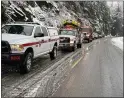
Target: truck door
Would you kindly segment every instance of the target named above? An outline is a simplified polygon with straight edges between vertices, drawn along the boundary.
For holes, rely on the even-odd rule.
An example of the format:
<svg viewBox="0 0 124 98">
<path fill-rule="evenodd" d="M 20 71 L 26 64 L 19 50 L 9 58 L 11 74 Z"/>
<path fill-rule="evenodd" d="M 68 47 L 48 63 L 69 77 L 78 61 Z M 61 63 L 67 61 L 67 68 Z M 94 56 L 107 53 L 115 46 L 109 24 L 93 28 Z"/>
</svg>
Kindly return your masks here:
<svg viewBox="0 0 124 98">
<path fill-rule="evenodd" d="M 50 36 L 49 35 L 46 27 L 41 26 L 42 31 L 44 34 L 44 45 L 43 52 L 51 51 L 50 50 Z"/>
<path fill-rule="evenodd" d="M 43 52 L 44 47 L 44 43 L 41 42 L 44 40 L 44 37 L 34 37 L 36 43 L 39 43 L 35 45 L 37 46 L 34 47 L 36 47 L 34 51 L 35 51 L 36 55 L 38 55 L 42 52 Z M 40 28 L 40 26 L 38 26 L 35 28 L 34 35 L 34 36 L 38 34 L 39 33 L 43 33 Z"/>
<path fill-rule="evenodd" d="M 55 43 L 58 38 L 58 33 L 56 29 L 54 28 L 48 28 L 48 31 L 50 35 L 51 39 L 50 45 L 50 49 L 53 49 L 53 47 Z"/>
<path fill-rule="evenodd" d="M 76 44 L 79 43 L 79 32 L 77 31 L 75 31 L 76 43 Z"/>
</svg>

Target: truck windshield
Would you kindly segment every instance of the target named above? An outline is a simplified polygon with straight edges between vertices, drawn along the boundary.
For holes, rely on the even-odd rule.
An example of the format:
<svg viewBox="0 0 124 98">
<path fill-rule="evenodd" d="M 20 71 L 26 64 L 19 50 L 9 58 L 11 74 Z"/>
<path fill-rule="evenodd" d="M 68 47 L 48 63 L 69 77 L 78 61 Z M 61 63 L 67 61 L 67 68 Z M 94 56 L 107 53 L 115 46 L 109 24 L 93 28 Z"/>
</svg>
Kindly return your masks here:
<svg viewBox="0 0 124 98">
<path fill-rule="evenodd" d="M 71 35 L 75 36 L 76 31 L 67 30 L 63 30 L 59 32 L 59 35 Z"/>
<path fill-rule="evenodd" d="M 6 26 L 2 27 L 1 32 L 4 33 L 13 34 L 17 34 L 29 36 L 31 35 L 33 30 L 33 26 L 21 25 L 4 25 Z"/>
</svg>

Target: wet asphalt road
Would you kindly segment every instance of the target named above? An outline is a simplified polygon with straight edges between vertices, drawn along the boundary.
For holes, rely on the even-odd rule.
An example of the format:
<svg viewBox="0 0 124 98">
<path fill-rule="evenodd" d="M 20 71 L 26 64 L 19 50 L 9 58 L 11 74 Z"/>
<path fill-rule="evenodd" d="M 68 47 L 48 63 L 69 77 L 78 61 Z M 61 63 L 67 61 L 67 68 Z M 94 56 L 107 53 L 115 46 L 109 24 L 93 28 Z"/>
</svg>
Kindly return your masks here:
<svg viewBox="0 0 124 98">
<path fill-rule="evenodd" d="M 42 56 L 39 58 L 33 61 L 33 67 L 31 72 L 27 74 L 23 75 L 20 75 L 17 69 L 18 69 L 17 67 L 13 66 L 14 67 L 10 66 L 2 65 L 2 73 L 1 77 L 2 76 L 1 80 L 2 84 L 2 97 L 15 97 L 19 95 L 20 97 L 28 88 L 29 90 L 31 86 L 35 84 L 37 84 L 38 81 L 42 80 L 43 77 L 42 76 L 43 74 L 46 70 L 51 68 L 52 66 L 53 65 L 60 60 L 66 56 L 67 55 L 72 53 L 67 51 L 63 52 L 59 51 L 58 54 L 57 59 L 51 61 L 49 57 L 49 55 Z M 93 45 L 94 42 L 91 43 L 83 44 L 83 47 L 86 48 L 88 46 Z M 80 50 L 82 49 L 78 49 L 73 53 L 75 53 Z M 61 77 L 61 72 L 60 75 Z M 58 66 L 60 66 L 59 64 Z M 50 73 L 49 71 L 48 73 Z M 42 96 L 41 94 L 40 96 Z"/>
<path fill-rule="evenodd" d="M 52 97 L 122 97 L 123 95 L 123 51 L 111 44 L 110 39 L 111 38 L 105 38 L 98 40 L 93 46 L 86 54 L 84 58 L 72 69 L 70 73 L 66 79 L 59 88 L 53 95 Z"/>
<path fill-rule="evenodd" d="M 2 96 L 8 97 L 8 96 L 12 97 L 10 96 L 12 94 L 9 94 L 9 95 L 7 94 L 16 88 L 19 88 L 21 90 L 19 87 L 22 87 L 24 84 L 24 90 L 26 87 L 26 89 L 30 87 L 35 81 L 35 79 L 33 79 L 33 78 L 38 76 L 40 72 L 42 74 L 44 71 L 51 67 L 51 66 L 62 58 L 70 52 L 64 52 L 64 53 L 60 51 L 59 50 L 57 59 L 53 60 L 50 60 L 50 59 L 49 55 L 45 55 L 38 58 L 34 60 L 33 61 L 33 66 L 31 72 L 27 74 L 21 75 L 20 74 L 18 70 L 18 67 L 16 66 L 2 65 L 2 76 L 1 74 L 2 78 L 1 80 L 2 84 Z M 17 92 L 15 91 L 15 93 L 19 93 Z"/>
</svg>

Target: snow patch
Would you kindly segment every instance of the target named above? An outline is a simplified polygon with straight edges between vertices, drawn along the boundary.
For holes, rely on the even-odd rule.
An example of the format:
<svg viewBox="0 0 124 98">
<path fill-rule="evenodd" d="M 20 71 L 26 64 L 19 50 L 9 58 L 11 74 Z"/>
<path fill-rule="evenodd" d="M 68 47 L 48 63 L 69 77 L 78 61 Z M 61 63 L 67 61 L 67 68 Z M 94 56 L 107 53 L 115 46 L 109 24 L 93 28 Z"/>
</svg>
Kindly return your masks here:
<svg viewBox="0 0 124 98">
<path fill-rule="evenodd" d="M 111 39 L 112 43 L 113 44 L 122 50 L 123 50 L 123 37 L 116 37 L 118 38 L 113 38 Z"/>
</svg>

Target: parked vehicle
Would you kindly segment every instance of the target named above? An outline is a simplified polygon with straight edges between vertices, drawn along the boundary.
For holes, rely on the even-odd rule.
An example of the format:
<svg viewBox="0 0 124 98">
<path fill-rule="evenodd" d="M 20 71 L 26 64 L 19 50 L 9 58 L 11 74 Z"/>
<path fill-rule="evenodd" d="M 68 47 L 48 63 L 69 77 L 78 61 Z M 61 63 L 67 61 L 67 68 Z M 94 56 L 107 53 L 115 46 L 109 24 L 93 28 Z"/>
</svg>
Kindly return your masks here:
<svg viewBox="0 0 124 98">
<path fill-rule="evenodd" d="M 98 34 L 97 33 L 93 33 L 94 39 L 98 39 Z"/>
<path fill-rule="evenodd" d="M 86 39 L 87 42 L 91 42 L 93 39 L 93 30 L 91 26 L 85 26 L 81 27 L 83 35 L 83 43 Z"/>
<path fill-rule="evenodd" d="M 105 34 L 102 34 L 102 38 L 105 37 Z"/>
<path fill-rule="evenodd" d="M 93 32 L 93 36 L 92 34 L 93 37 L 92 38 L 94 41 L 95 38 L 95 34 Z"/>
<path fill-rule="evenodd" d="M 56 58 L 57 54 L 57 48 L 59 44 L 59 38 L 57 29 L 52 27 L 48 27 L 42 26 L 36 23 L 11 23 L 13 24 L 8 24 L 3 27 L 2 28 L 2 40 L 1 42 L 2 54 L 1 56 L 3 65 L 4 64 L 8 64 L 19 65 L 20 71 L 20 73 L 28 73 L 31 69 L 32 65 L 32 61 L 33 59 L 45 54 L 49 54 L 51 59 L 52 60 Z"/>
<path fill-rule="evenodd" d="M 70 24 L 67 23 L 65 24 L 64 25 L 60 30 L 59 33 L 60 41 L 59 48 L 62 49 L 70 49 L 71 51 L 75 51 L 76 48 L 81 48 L 82 46 L 82 42 L 80 34 L 77 26 L 73 25 L 73 23 L 68 23 Z"/>
<path fill-rule="evenodd" d="M 81 48 L 82 44 L 80 41 L 79 34 L 78 36 L 78 31 L 76 30 L 70 29 L 72 30 L 63 29 L 62 30 L 61 29 L 59 33 L 60 41 L 59 47 L 62 49 L 66 49 L 64 48 L 69 49 L 72 51 L 75 51 L 76 47 L 79 48 Z"/>
<path fill-rule="evenodd" d="M 102 34 L 99 34 L 99 38 L 102 38 Z"/>
</svg>

